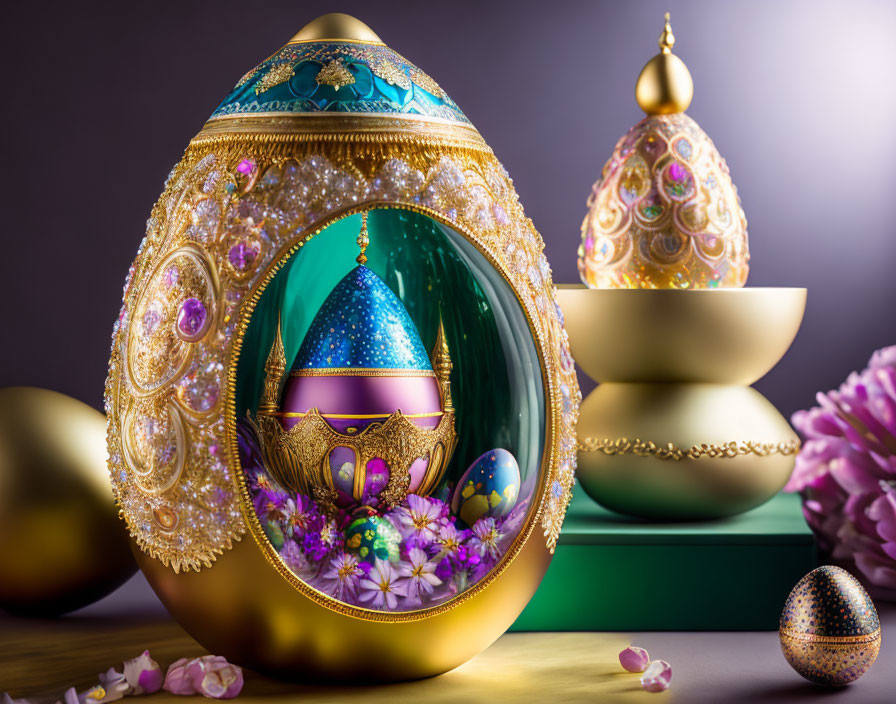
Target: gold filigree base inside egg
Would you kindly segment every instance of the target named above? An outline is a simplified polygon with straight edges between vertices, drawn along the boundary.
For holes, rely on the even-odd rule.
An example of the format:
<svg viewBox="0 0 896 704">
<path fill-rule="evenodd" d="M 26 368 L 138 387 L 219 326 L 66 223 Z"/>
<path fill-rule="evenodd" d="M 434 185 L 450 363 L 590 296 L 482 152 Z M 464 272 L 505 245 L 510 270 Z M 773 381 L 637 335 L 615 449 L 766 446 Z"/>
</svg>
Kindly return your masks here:
<svg viewBox="0 0 896 704">
<path fill-rule="evenodd" d="M 726 164 L 706 133 L 685 113 L 649 115 L 631 129 L 617 144 L 588 200 L 588 212 L 582 224 L 582 242 L 578 252 L 578 265 L 582 281 L 591 288 L 671 288 L 682 289 L 740 287 L 746 283 L 749 259 L 746 220 Z"/>
</svg>

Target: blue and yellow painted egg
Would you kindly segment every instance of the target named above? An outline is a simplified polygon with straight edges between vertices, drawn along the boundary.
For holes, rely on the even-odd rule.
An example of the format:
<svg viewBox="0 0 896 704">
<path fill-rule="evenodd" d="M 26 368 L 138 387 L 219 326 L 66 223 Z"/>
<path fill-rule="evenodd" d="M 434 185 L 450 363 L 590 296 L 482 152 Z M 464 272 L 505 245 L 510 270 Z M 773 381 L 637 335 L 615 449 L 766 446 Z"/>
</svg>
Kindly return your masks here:
<svg viewBox="0 0 896 704">
<path fill-rule="evenodd" d="M 521 480 L 519 466 L 513 455 L 506 450 L 498 448 L 488 451 L 475 460 L 460 479 L 455 490 L 451 503 L 452 512 L 460 517 L 466 524 L 471 526 L 479 519 L 485 517 L 501 517 L 507 515 L 516 503 L 519 493 Z"/>
<path fill-rule="evenodd" d="M 345 550 L 358 556 L 360 560 L 373 564 L 376 559 L 398 562 L 400 549 L 401 535 L 388 519 L 375 515 L 359 517 L 351 523 L 345 533 Z"/>
</svg>

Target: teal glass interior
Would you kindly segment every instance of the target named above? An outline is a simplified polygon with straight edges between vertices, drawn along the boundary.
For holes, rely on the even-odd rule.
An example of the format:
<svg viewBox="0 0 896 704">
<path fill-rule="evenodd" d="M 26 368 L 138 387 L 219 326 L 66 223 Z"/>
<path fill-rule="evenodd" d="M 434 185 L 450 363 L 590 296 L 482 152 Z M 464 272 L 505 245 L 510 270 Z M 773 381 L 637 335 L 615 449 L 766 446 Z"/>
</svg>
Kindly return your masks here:
<svg viewBox="0 0 896 704">
<path fill-rule="evenodd" d="M 431 495 L 449 503 L 456 483 L 477 458 L 495 448 L 504 448 L 514 456 L 520 469 L 520 501 L 527 499 L 529 519 L 545 445 L 546 410 L 540 358 L 525 314 L 509 283 L 473 244 L 453 229 L 425 215 L 398 208 L 378 208 L 369 212 L 367 266 L 382 278 L 404 304 L 428 352 L 435 346 L 441 316 L 453 364 L 451 383 L 458 443 L 441 483 Z M 264 368 L 280 317 L 288 370 L 317 311 L 339 280 L 355 267 L 362 216 L 357 214 L 337 220 L 305 243 L 280 269 L 262 294 L 246 329 L 237 367 L 235 412 L 238 419 L 255 414 L 265 378 Z"/>
</svg>

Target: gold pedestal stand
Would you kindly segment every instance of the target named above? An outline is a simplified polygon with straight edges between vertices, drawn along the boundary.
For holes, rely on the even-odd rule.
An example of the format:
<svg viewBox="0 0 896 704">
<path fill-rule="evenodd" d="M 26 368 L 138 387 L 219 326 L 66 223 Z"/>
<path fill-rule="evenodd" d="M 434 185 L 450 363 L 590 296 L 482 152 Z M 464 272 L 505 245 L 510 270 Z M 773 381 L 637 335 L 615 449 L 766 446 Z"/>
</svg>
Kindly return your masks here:
<svg viewBox="0 0 896 704">
<path fill-rule="evenodd" d="M 800 440 L 771 402 L 748 386 L 768 372 L 787 351 L 798 330 L 805 309 L 806 289 L 793 288 L 752 288 L 706 290 L 590 289 L 580 285 L 560 286 L 559 301 L 565 317 L 573 357 L 587 375 L 601 384 L 583 402 L 578 423 L 578 478 L 584 490 L 597 502 L 614 511 L 646 518 L 688 520 L 717 518 L 741 513 L 765 502 L 784 486 L 792 470 Z"/>
</svg>

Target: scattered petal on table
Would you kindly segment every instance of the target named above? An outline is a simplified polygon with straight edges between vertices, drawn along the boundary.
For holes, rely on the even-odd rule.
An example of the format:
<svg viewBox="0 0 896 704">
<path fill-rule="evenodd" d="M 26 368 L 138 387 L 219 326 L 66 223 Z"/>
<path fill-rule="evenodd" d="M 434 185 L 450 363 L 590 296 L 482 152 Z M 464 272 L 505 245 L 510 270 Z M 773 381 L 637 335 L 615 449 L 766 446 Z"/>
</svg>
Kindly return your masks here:
<svg viewBox="0 0 896 704">
<path fill-rule="evenodd" d="M 656 660 L 649 663 L 640 680 L 643 689 L 649 692 L 662 692 L 669 688 L 672 675 L 671 665 L 667 662 L 662 660 Z"/>
<path fill-rule="evenodd" d="M 163 687 L 166 691 L 176 695 L 193 695 L 199 693 L 194 686 L 187 667 L 190 662 L 187 658 L 181 658 L 170 665 L 166 675 Z"/>
<path fill-rule="evenodd" d="M 644 672 L 648 665 L 649 661 L 649 657 L 648 653 L 645 649 L 635 646 L 630 646 L 619 653 L 619 660 L 623 668 L 630 672 L 637 673 Z"/>
<path fill-rule="evenodd" d="M 7 693 L 3 694 L 2 704 L 31 704 L 30 700 L 23 698 L 16 699 Z"/>
<path fill-rule="evenodd" d="M 132 691 L 128 694 L 151 694 L 160 690 L 164 679 L 159 664 L 151 658 L 148 650 L 138 657 L 124 662 L 124 676 Z"/>
<path fill-rule="evenodd" d="M 104 703 L 116 701 L 129 694 L 131 689 L 123 673 L 119 672 L 112 667 L 105 673 L 100 673 L 99 678 L 100 684 L 105 691 L 104 695 L 100 701 Z"/>
<path fill-rule="evenodd" d="M 200 693 L 207 697 L 219 699 L 228 699 L 236 697 L 243 688 L 243 676 L 241 668 L 231 664 L 223 656 L 204 656 L 190 661 L 186 667 L 195 689 Z"/>
</svg>

